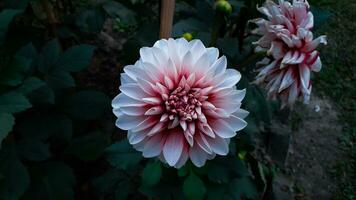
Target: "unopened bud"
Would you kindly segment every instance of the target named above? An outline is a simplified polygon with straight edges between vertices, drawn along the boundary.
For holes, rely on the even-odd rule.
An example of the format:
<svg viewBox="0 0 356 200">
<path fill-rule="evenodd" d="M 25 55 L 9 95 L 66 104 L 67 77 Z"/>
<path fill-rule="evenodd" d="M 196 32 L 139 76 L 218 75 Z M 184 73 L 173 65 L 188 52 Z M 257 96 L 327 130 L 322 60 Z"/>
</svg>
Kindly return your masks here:
<svg viewBox="0 0 356 200">
<path fill-rule="evenodd" d="M 215 10 L 218 12 L 226 14 L 226 15 L 230 15 L 232 11 L 232 7 L 228 1 L 224 0 L 218 0 L 215 4 Z"/>
<path fill-rule="evenodd" d="M 183 36 L 187 41 L 191 41 L 193 38 L 192 34 L 188 32 L 187 32 L 183 34 Z"/>
</svg>

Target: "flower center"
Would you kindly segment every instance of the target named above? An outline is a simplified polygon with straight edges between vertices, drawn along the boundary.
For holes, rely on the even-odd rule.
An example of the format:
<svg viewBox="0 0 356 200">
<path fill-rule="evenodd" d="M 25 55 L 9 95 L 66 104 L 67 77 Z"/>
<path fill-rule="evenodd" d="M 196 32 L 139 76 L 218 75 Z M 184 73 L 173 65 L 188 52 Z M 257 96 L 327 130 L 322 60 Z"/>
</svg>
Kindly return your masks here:
<svg viewBox="0 0 356 200">
<path fill-rule="evenodd" d="M 172 91 L 168 97 L 165 101 L 165 106 L 167 111 L 169 115 L 169 119 L 172 120 L 177 116 L 178 116 L 180 120 L 184 120 L 191 121 L 198 118 L 199 111 L 201 111 L 201 107 L 202 105 L 199 98 L 201 96 L 198 88 L 194 88 L 190 89 L 189 87 L 179 87 Z"/>
</svg>

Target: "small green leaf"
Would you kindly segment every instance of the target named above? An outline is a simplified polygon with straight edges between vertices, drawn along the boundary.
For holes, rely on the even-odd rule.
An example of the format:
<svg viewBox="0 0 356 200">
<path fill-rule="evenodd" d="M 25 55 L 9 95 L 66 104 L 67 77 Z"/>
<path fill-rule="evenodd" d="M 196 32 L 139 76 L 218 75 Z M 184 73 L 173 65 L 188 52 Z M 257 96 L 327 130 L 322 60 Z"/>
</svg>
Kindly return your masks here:
<svg viewBox="0 0 356 200">
<path fill-rule="evenodd" d="M 177 174 L 179 177 L 183 177 L 187 175 L 188 175 L 189 171 L 189 167 L 188 169 L 187 165 L 184 165 L 184 166 L 178 169 Z"/>
<path fill-rule="evenodd" d="M 114 169 L 110 169 L 112 170 L 109 170 L 105 173 L 92 181 L 93 185 L 100 193 L 100 196 L 106 199 L 105 197 L 108 196 L 112 196 L 112 193 L 114 193 L 114 199 L 117 200 L 123 200 L 127 199 L 132 187 L 132 182 L 130 182 L 127 176 L 121 171 Z"/>
<path fill-rule="evenodd" d="M 49 41 L 44 47 L 40 56 L 39 55 L 38 64 L 38 70 L 43 73 L 47 74 L 55 65 L 59 57 L 60 53 L 60 46 L 57 39 L 52 39 L 54 40 Z"/>
<path fill-rule="evenodd" d="M 5 113 L 0 113 L 0 147 L 1 149 L 1 144 L 3 140 L 4 139 L 5 139 L 9 132 L 11 132 L 13 127 L 15 123 L 15 119 L 14 118 L 11 114 Z"/>
<path fill-rule="evenodd" d="M 22 10 L 14 9 L 5 9 L 0 12 L 0 44 L 4 41 L 7 30 L 10 23 L 15 16 L 21 12 L 22 12 Z"/>
<path fill-rule="evenodd" d="M 145 185 L 151 186 L 155 185 L 160 181 L 162 174 L 162 169 L 160 163 L 156 162 L 154 163 L 150 163 L 146 165 L 143 171 L 142 176 L 142 183 Z"/>
<path fill-rule="evenodd" d="M 16 56 L 21 57 L 28 58 L 26 59 L 32 60 L 36 59 L 38 55 L 38 53 L 36 49 L 32 43 L 30 43 L 26 45 L 21 48 L 16 54 Z"/>
<path fill-rule="evenodd" d="M 184 197 L 181 191 L 181 188 L 176 185 L 169 184 L 165 183 L 166 184 L 160 184 L 153 186 L 141 185 L 138 190 L 149 199 L 172 199 L 172 196 L 174 196 L 174 199 L 184 199 Z"/>
<path fill-rule="evenodd" d="M 39 196 L 42 199 L 59 199 L 74 200 L 74 193 L 73 189 L 76 182 L 75 177 L 71 168 L 65 164 L 61 162 L 47 162 L 46 164 L 40 165 L 36 175 L 31 180 L 31 187 L 26 192 L 23 199 L 38 199 Z"/>
<path fill-rule="evenodd" d="M 232 58 L 233 58 L 237 55 L 238 51 L 238 40 L 237 38 L 225 37 L 227 38 L 218 39 L 217 41 L 217 45 L 220 50 L 226 55 Z"/>
<path fill-rule="evenodd" d="M 227 166 L 221 163 L 215 162 L 209 162 L 207 166 L 208 168 L 208 177 L 212 182 L 221 183 L 227 183 L 229 180 L 230 172 L 231 171 L 226 169 L 227 167 Z"/>
<path fill-rule="evenodd" d="M 74 46 L 65 51 L 60 57 L 56 65 L 56 69 L 59 70 L 72 71 L 74 72 L 79 71 L 89 66 L 95 47 L 91 45 L 87 45 L 83 44 L 83 45 Z"/>
<path fill-rule="evenodd" d="M 31 139 L 22 139 L 17 145 L 17 150 L 19 153 L 19 154 L 23 156 L 27 159 L 33 161 L 41 161 L 45 160 L 50 157 L 51 154 L 49 148 L 49 144 L 45 144 L 39 140 Z"/>
<path fill-rule="evenodd" d="M 28 101 L 26 97 L 19 93 L 15 92 L 10 92 L 0 96 L 0 112 L 12 113 L 16 113 L 21 112 L 26 110 L 32 106 L 30 102 Z"/>
<path fill-rule="evenodd" d="M 93 132 L 83 136 L 82 137 L 74 138 L 66 150 L 67 153 L 74 155 L 80 159 L 84 161 L 89 161 L 97 159 L 105 149 L 106 148 L 108 143 L 106 137 L 102 133 L 98 132 Z"/>
<path fill-rule="evenodd" d="M 192 172 L 190 174 L 185 180 L 183 184 L 183 191 L 187 199 L 197 200 L 204 199 L 205 193 L 206 193 L 206 189 L 204 184 L 202 180 Z"/>
<path fill-rule="evenodd" d="M 136 165 L 141 161 L 142 157 L 140 153 L 133 149 L 131 145 L 126 141 L 128 140 L 123 140 L 113 144 L 105 150 L 107 160 L 111 165 L 120 169 L 124 169 L 125 170 L 135 166 Z"/>
<path fill-rule="evenodd" d="M 0 154 L 0 173 L 4 176 L 0 183 L 0 195 L 1 199 L 8 200 L 19 199 L 26 190 L 30 184 L 30 180 L 29 175 L 26 168 L 21 162 L 14 151 L 11 149 L 6 149 L 6 151 L 2 150 Z"/>
<path fill-rule="evenodd" d="M 125 176 L 122 171 L 114 169 L 110 169 L 107 171 L 102 175 L 96 178 L 92 181 L 94 187 L 101 192 L 104 193 L 104 194 L 114 190 L 117 183 L 118 182 L 125 178 Z"/>
<path fill-rule="evenodd" d="M 72 121 L 63 115 L 55 114 L 47 115 L 49 114 L 33 114 L 25 118 L 18 124 L 18 129 L 22 136 L 23 137 L 29 139 L 45 140 L 51 137 L 53 137 L 67 141 L 72 137 Z"/>
<path fill-rule="evenodd" d="M 20 87 L 16 89 L 16 91 L 22 94 L 27 95 L 33 91 L 45 85 L 46 83 L 40 79 L 36 77 L 29 77 L 23 81 L 23 83 Z"/>
<path fill-rule="evenodd" d="M 230 186 L 229 188 L 232 195 L 237 199 L 247 198 L 251 199 L 255 199 L 257 196 L 257 191 L 256 187 L 252 181 L 251 178 L 247 177 L 242 177 L 244 178 L 234 179 L 235 180 L 231 181 Z"/>
<path fill-rule="evenodd" d="M 141 3 L 141 4 L 145 2 L 145 0 L 130 0 L 130 1 L 133 5 Z"/>
<path fill-rule="evenodd" d="M 64 107 L 65 111 L 71 115 L 73 117 L 79 119 L 87 120 L 91 120 L 96 119 L 102 116 L 105 112 L 109 111 L 110 107 L 110 100 L 104 93 L 96 91 L 81 91 L 66 99 L 64 103 Z"/>
<path fill-rule="evenodd" d="M 31 62 L 29 59 L 21 57 L 14 57 L 8 62 L 3 65 L 0 70 L 0 84 L 6 85 L 9 86 L 16 86 L 20 84 L 21 83 L 24 76 L 24 72 L 29 69 Z"/>
<path fill-rule="evenodd" d="M 207 192 L 207 200 L 225 199 L 230 199 L 232 198 L 228 198 L 227 193 L 228 185 L 224 184 L 213 184 L 209 186 Z"/>
<path fill-rule="evenodd" d="M 53 88 L 54 89 L 60 89 L 74 87 L 75 85 L 75 81 L 70 73 L 65 71 L 57 71 L 53 72 L 50 72 L 45 78 L 49 86 Z"/>
<path fill-rule="evenodd" d="M 40 105 L 47 104 L 54 104 L 55 102 L 55 96 L 54 91 L 47 85 L 45 85 L 35 90 L 28 95 L 29 98 L 31 103 Z"/>
</svg>

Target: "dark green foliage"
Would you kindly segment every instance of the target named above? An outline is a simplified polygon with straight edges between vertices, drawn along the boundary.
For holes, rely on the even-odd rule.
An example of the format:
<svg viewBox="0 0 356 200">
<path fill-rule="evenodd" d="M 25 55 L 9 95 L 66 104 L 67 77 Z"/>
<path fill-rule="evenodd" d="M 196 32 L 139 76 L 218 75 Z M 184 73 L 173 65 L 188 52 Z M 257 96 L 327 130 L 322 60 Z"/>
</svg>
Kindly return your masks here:
<svg viewBox="0 0 356 200">
<path fill-rule="evenodd" d="M 138 164 L 141 160 L 142 159 L 142 155 L 140 153 L 133 149 L 131 145 L 125 140 L 120 141 L 120 142 L 113 144 L 105 150 L 106 157 L 108 161 L 112 166 L 117 168 L 120 169 L 126 170 L 131 168 Z"/>
<path fill-rule="evenodd" d="M 65 164 L 60 162 L 49 162 L 39 166 L 35 169 L 33 169 L 34 176 L 31 185 L 25 194 L 23 199 L 74 199 L 74 194 L 73 187 L 76 182 L 75 177 L 71 168 Z"/>
<path fill-rule="evenodd" d="M 147 164 L 143 170 L 142 175 L 142 183 L 145 185 L 151 186 L 155 185 L 160 181 L 162 174 L 162 169 L 160 163 L 157 162 L 153 163 Z"/>
<path fill-rule="evenodd" d="M 0 75 L 0 84 L 8 86 L 16 86 L 20 84 L 21 83 L 24 76 L 25 71 L 29 69 L 30 65 L 30 60 L 22 57 L 15 57 L 7 61 L 5 60 L 0 70 L 1 74 Z"/>
<path fill-rule="evenodd" d="M 10 113 L 12 114 L 24 111 L 32 106 L 30 102 L 26 99 L 26 97 L 19 93 L 15 92 L 9 92 L 0 96 L 0 112 L 5 113 Z"/>
<path fill-rule="evenodd" d="M 19 141 L 16 148 L 18 152 L 19 155 L 21 155 L 27 159 L 33 161 L 41 161 L 45 160 L 51 156 L 51 154 L 49 148 L 49 144 L 44 144 L 42 141 L 34 139 L 24 139 L 20 141 Z"/>
<path fill-rule="evenodd" d="M 0 174 L 4 175 L 0 182 L 0 197 L 4 199 L 19 199 L 27 189 L 30 183 L 30 180 L 28 172 L 26 168 L 22 163 L 14 151 L 14 149 L 2 147 L 2 151 L 0 153 Z"/>
<path fill-rule="evenodd" d="M 56 64 L 55 69 L 55 70 L 62 71 L 69 71 L 74 72 L 82 70 L 88 66 L 89 66 L 94 49 L 94 47 L 90 45 L 77 45 L 79 46 L 74 46 L 66 50 L 60 57 Z"/>
<path fill-rule="evenodd" d="M 10 114 L 6 113 L 1 113 L 0 111 L 0 146 L 1 148 L 1 143 L 2 141 L 12 129 L 15 123 L 15 121 L 14 117 Z"/>
<path fill-rule="evenodd" d="M 9 25 L 14 17 L 21 12 L 21 10 L 13 9 L 5 9 L 0 12 L 0 44 L 4 41 L 7 31 Z"/>
<path fill-rule="evenodd" d="M 42 52 L 39 57 L 38 60 L 38 70 L 43 73 L 46 74 L 48 73 L 54 68 L 57 61 L 60 55 L 60 47 L 57 39 L 54 39 L 47 43 L 42 50 Z"/>
<path fill-rule="evenodd" d="M 199 200 L 203 199 L 206 193 L 206 188 L 202 180 L 197 176 L 193 173 L 191 172 L 190 174 L 185 180 L 183 184 L 183 191 L 187 199 L 196 200 L 194 199 Z"/>
<path fill-rule="evenodd" d="M 123 172 L 112 169 L 111 169 L 101 176 L 93 180 L 93 185 L 99 190 L 101 198 L 102 197 L 109 198 L 114 198 L 112 199 L 119 200 L 128 199 L 129 194 L 132 190 L 132 184 L 127 177 Z"/>
<path fill-rule="evenodd" d="M 95 132 L 76 138 L 73 139 L 69 145 L 66 150 L 66 153 L 71 154 L 75 156 L 84 161 L 92 161 L 97 159 L 101 154 L 104 150 L 105 148 L 108 144 L 107 140 L 103 134 L 99 132 Z"/>
<path fill-rule="evenodd" d="M 91 91 L 87 90 L 89 91 L 81 91 L 70 96 L 64 101 L 63 109 L 71 116 L 74 118 L 86 120 L 91 120 L 96 119 L 100 117 L 109 109 L 109 105 L 110 105 L 108 97 L 104 94 L 100 92 L 96 91 Z"/>
</svg>

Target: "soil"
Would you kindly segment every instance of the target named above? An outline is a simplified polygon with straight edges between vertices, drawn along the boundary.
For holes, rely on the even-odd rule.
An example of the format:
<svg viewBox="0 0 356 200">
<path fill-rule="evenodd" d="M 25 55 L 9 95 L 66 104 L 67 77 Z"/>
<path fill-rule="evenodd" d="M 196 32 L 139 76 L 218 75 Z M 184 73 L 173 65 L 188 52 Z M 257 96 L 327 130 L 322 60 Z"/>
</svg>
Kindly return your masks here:
<svg viewBox="0 0 356 200">
<path fill-rule="evenodd" d="M 309 104 L 297 106 L 295 112 L 299 114 L 301 118 L 297 130 L 293 131 L 288 155 L 286 161 L 285 168 L 288 175 L 290 176 L 294 186 L 292 191 L 295 199 L 316 200 L 314 199 L 326 200 L 331 199 L 333 192 L 336 188 L 336 182 L 330 172 L 338 161 L 342 158 L 342 154 L 338 148 L 338 138 L 342 132 L 342 128 L 341 124 L 338 120 L 339 110 L 330 100 L 324 97 L 319 97 L 314 93 Z"/>
</svg>

